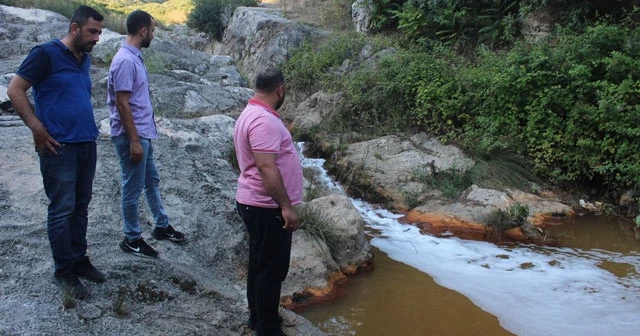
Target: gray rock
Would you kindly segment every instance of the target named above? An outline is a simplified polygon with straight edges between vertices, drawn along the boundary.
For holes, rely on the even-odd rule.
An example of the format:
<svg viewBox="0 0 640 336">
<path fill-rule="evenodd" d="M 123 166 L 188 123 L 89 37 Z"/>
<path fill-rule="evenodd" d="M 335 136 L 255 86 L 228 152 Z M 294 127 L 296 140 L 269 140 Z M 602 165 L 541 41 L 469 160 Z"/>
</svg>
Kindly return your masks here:
<svg viewBox="0 0 640 336">
<path fill-rule="evenodd" d="M 463 172 L 473 166 L 474 162 L 468 158 L 456 147 L 443 144 L 435 138 L 431 138 L 423 134 L 417 134 L 404 139 L 394 135 L 387 136 L 367 141 L 350 144 L 344 157 L 340 158 L 337 165 L 343 169 L 351 169 L 355 167 L 362 170 L 370 180 L 365 180 L 364 183 L 371 185 L 381 194 L 397 204 L 403 203 L 403 193 L 429 193 L 434 191 L 428 189 L 423 185 L 420 190 L 416 190 L 417 186 L 416 182 L 420 174 L 432 174 L 434 168 L 438 171 L 455 170 Z"/>
<path fill-rule="evenodd" d="M 279 11 L 274 9 L 250 7 L 238 7 L 235 11 L 230 23 L 223 36 L 223 53 L 231 56 L 248 79 L 249 83 L 253 83 L 258 72 L 263 68 L 281 65 L 293 51 L 305 41 L 311 41 L 327 34 L 320 31 L 284 18 L 279 15 Z"/>
<path fill-rule="evenodd" d="M 322 92 L 317 92 L 297 106 L 293 115 L 288 115 L 286 116 L 294 120 L 293 125 L 295 129 L 309 130 L 314 127 L 331 118 L 337 110 L 342 98 L 342 93 L 330 94 L 332 95 Z"/>
<path fill-rule="evenodd" d="M 369 31 L 372 17 L 373 11 L 374 10 L 372 0 L 357 0 L 351 5 L 352 19 L 356 32 L 365 33 Z"/>
<path fill-rule="evenodd" d="M 346 273 L 352 273 L 361 267 L 370 265 L 373 260 L 373 256 L 369 242 L 366 239 L 364 233 L 364 222 L 359 212 L 354 206 L 349 198 L 343 195 L 335 194 L 315 199 L 305 205 L 320 215 L 327 223 L 330 228 L 330 238 L 331 243 L 329 247 L 332 256 L 342 271 Z M 347 271 L 351 268 L 351 272 Z"/>
</svg>

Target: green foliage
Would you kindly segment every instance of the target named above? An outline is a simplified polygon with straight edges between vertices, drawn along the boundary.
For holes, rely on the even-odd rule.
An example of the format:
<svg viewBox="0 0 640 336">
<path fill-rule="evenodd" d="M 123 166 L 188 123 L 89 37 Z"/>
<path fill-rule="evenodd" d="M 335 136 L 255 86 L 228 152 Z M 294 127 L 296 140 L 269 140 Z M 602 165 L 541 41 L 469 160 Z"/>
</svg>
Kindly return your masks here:
<svg viewBox="0 0 640 336">
<path fill-rule="evenodd" d="M 405 2 L 401 9 L 389 12 L 397 19 L 397 28 L 410 42 L 419 44 L 425 40 L 439 40 L 460 50 L 468 50 L 482 44 L 494 49 L 510 43 L 518 35 L 517 22 L 520 0 L 494 0 L 478 1 L 472 0 L 438 1 L 410 0 Z"/>
<path fill-rule="evenodd" d="M 488 225 L 492 227 L 496 232 L 500 232 L 517 226 L 521 226 L 526 223 L 529 214 L 529 210 L 528 206 L 519 203 L 515 203 L 505 210 L 499 209 L 493 212 L 488 216 L 487 221 Z"/>
<path fill-rule="evenodd" d="M 187 23 L 189 27 L 196 29 L 204 33 L 217 40 L 221 40 L 225 28 L 229 19 L 236 8 L 242 6 L 257 6 L 256 0 L 194 0 L 195 5 L 188 17 Z"/>
<path fill-rule="evenodd" d="M 153 73 L 157 74 L 162 73 L 167 70 L 167 63 L 157 52 L 153 51 L 145 50 L 144 53 L 144 63 L 147 69 L 147 73 Z"/>
<path fill-rule="evenodd" d="M 321 28 L 325 29 L 328 27 L 342 31 L 348 31 L 353 30 L 353 25 L 351 15 L 351 6 L 353 2 L 352 0 L 332 0 L 328 1 L 325 1 L 325 5 L 321 6 L 320 11 L 321 21 L 315 23 L 320 25 Z"/>
<path fill-rule="evenodd" d="M 432 166 L 430 173 L 423 169 L 417 169 L 414 173 L 418 181 L 434 189 L 441 191 L 444 197 L 452 199 L 456 199 L 460 196 L 461 192 L 468 188 L 471 184 L 469 177 L 463 172 L 454 169 L 445 171 L 437 172 Z"/>
<path fill-rule="evenodd" d="M 112 303 L 111 309 L 115 316 L 119 318 L 126 317 L 130 315 L 130 313 L 126 298 L 131 294 L 129 290 L 124 286 L 120 286 L 114 296 Z"/>
<path fill-rule="evenodd" d="M 338 245 L 337 236 L 333 233 L 332 228 L 325 214 L 321 210 L 307 205 L 303 207 L 298 208 L 298 213 L 301 226 L 300 227 L 309 237 L 325 244 L 330 250 L 334 250 Z"/>
<path fill-rule="evenodd" d="M 596 25 L 577 35 L 568 31 L 560 33 L 552 44 L 520 44 L 504 57 L 490 53 L 484 54 L 475 69 L 472 84 L 474 94 L 470 122 L 465 127 L 476 148 L 492 149 L 510 147 L 532 158 L 538 172 L 558 182 L 565 181 L 591 182 L 603 186 L 640 185 L 640 169 L 637 164 L 640 155 L 638 142 L 640 115 L 638 109 L 640 98 L 640 62 L 637 57 L 640 50 L 632 43 L 640 32 L 609 25 Z"/>
<path fill-rule="evenodd" d="M 539 180 L 533 172 L 533 167 L 530 161 L 522 156 L 515 153 L 499 149 L 495 149 L 489 153 L 472 153 L 475 157 L 476 164 L 467 171 L 466 173 L 470 181 L 474 184 L 484 188 L 503 190 L 507 188 L 514 188 L 535 192 L 536 184 Z"/>
<path fill-rule="evenodd" d="M 323 41 L 316 45 L 308 43 L 302 45 L 290 58 L 284 66 L 283 70 L 287 80 L 287 84 L 290 89 L 309 94 L 314 93 L 320 88 L 329 89 L 335 89 L 340 82 L 338 68 L 341 65 L 347 60 L 356 58 L 363 46 L 365 42 L 362 36 L 350 34 L 343 34 Z"/>
<path fill-rule="evenodd" d="M 372 1 L 373 8 L 371 22 L 371 29 L 375 31 L 386 31 L 394 29 L 397 25 L 398 21 L 396 15 L 397 11 L 402 8 L 402 6 L 407 0 L 380 0 L 378 1 Z"/>
<path fill-rule="evenodd" d="M 329 123 L 334 131 L 347 130 L 370 136 L 400 132 L 428 132 L 445 141 L 455 141 L 473 154 L 478 164 L 467 173 L 467 178 L 475 184 L 488 186 L 529 188 L 536 175 L 556 183 L 588 183 L 592 188 L 618 189 L 640 185 L 640 144 L 637 140 L 640 133 L 640 30 L 627 23 L 620 25 L 597 24 L 580 33 L 567 29 L 561 29 L 547 41 L 535 43 L 517 42 L 511 50 L 497 53 L 486 48 L 478 48 L 473 62 L 459 56 L 447 46 L 431 43 L 428 49 L 396 50 L 380 45 L 373 50 L 386 50 L 374 63 L 364 63 L 360 57 L 364 46 L 371 47 L 370 43 L 343 36 L 327 40 L 317 48 L 308 47 L 293 56 L 287 66 L 287 77 L 294 88 L 310 94 L 319 90 L 343 91 L 343 98 L 340 113 Z M 447 194 L 456 195 L 455 188 L 449 188 Z"/>
<path fill-rule="evenodd" d="M 464 55 L 479 45 L 483 45 L 493 50 L 511 46 L 519 35 L 519 20 L 534 11 L 542 9 L 557 13 L 559 26 L 569 28 L 574 31 L 581 32 L 588 26 L 598 21 L 603 22 L 619 23 L 629 17 L 640 3 L 640 1 L 612 0 L 488 0 L 482 1 L 470 0 L 383 0 L 373 2 L 372 28 L 376 31 L 400 31 L 412 45 L 422 45 L 425 41 L 440 40 Z"/>
</svg>

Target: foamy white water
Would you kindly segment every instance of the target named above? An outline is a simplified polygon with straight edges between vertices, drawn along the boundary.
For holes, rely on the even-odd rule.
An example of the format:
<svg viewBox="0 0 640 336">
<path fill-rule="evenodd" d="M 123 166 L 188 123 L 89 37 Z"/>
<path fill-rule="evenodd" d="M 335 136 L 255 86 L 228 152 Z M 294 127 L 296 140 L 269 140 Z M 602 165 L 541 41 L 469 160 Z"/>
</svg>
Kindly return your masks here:
<svg viewBox="0 0 640 336">
<path fill-rule="evenodd" d="M 370 229 L 374 229 L 376 233 L 371 243 L 391 258 L 415 268 L 431 276 L 440 285 L 463 294 L 479 307 L 497 317 L 504 328 L 518 335 L 640 335 L 640 253 L 632 253 L 628 255 L 601 250 L 583 250 L 564 248 L 544 248 L 533 246 L 523 246 L 508 248 L 489 243 L 450 238 L 439 238 L 422 234 L 416 226 L 400 224 L 397 220 L 400 216 L 383 209 L 375 209 L 362 200 L 352 200 Z M 604 262 L 627 264 L 636 271 L 620 278 L 598 266 Z M 303 165 L 317 168 L 324 172 L 322 159 L 303 159 Z M 332 190 L 342 190 L 325 172 L 322 178 Z"/>
</svg>

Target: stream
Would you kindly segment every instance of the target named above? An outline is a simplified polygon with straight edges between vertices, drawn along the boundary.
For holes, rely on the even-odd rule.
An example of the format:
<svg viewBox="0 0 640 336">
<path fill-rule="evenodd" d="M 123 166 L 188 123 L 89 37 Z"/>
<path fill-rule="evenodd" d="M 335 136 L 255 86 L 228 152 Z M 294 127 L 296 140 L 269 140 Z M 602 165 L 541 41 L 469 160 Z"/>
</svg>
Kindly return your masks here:
<svg viewBox="0 0 640 336">
<path fill-rule="evenodd" d="M 625 220 L 606 217 L 578 217 L 548 229 L 563 247 L 542 247 L 524 244 L 497 245 L 492 243 L 465 240 L 454 237 L 442 238 L 421 234 L 417 227 L 398 223 L 399 215 L 372 206 L 358 199 L 351 199 L 365 221 L 365 230 L 375 251 L 375 269 L 369 273 L 353 277 L 346 289 L 347 294 L 335 302 L 299 312 L 330 335 L 511 335 L 640 335 L 640 242 L 636 241 Z M 340 192 L 341 188 L 331 180 L 322 167 L 324 160 L 303 158 L 303 166 L 317 168 L 329 189 Z"/>
</svg>

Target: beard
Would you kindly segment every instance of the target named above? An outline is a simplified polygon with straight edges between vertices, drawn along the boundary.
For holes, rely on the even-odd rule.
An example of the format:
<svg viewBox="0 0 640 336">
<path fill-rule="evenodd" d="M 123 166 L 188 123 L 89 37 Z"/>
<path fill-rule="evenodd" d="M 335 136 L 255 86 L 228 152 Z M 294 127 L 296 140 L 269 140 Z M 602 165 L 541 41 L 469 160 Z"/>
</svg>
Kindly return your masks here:
<svg viewBox="0 0 640 336">
<path fill-rule="evenodd" d="M 284 94 L 283 97 L 276 102 L 275 106 L 275 110 L 277 110 L 283 105 L 285 98 Z"/>
<path fill-rule="evenodd" d="M 144 48 L 148 48 L 150 45 L 151 41 L 152 40 L 147 37 L 149 36 L 146 36 L 141 42 L 141 47 Z"/>
<path fill-rule="evenodd" d="M 91 52 L 96 43 L 97 42 L 89 41 L 83 41 L 80 36 L 76 36 L 74 40 L 74 47 L 78 50 L 80 50 L 84 52 Z"/>
</svg>

